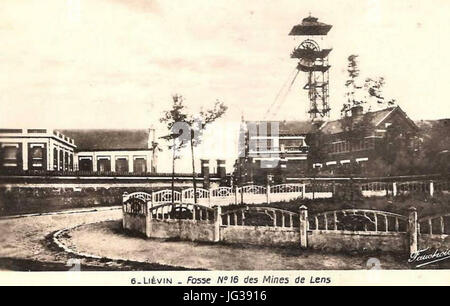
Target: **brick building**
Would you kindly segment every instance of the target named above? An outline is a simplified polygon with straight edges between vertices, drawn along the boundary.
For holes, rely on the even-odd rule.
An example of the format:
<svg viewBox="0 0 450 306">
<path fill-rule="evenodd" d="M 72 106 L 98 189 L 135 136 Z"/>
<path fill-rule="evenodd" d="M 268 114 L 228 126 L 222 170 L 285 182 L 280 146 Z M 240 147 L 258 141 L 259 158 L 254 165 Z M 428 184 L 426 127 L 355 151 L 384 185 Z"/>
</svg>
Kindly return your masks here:
<svg viewBox="0 0 450 306">
<path fill-rule="evenodd" d="M 239 148 L 240 156 L 236 162 L 234 175 L 238 183 L 261 183 L 266 182 L 267 178 L 273 177 L 276 182 L 283 182 L 290 178 L 304 177 L 313 174 L 312 168 L 320 169 L 321 172 L 335 175 L 337 168 L 343 168 L 356 164 L 363 168 L 376 158 L 378 153 L 377 148 L 386 136 L 388 130 L 394 130 L 405 137 L 405 145 L 412 145 L 412 139 L 407 138 L 417 134 L 418 127 L 399 106 L 364 113 L 361 105 L 352 109 L 351 115 L 345 118 L 323 122 L 317 121 L 312 122 L 298 121 L 247 121 L 242 124 Z M 319 144 L 322 157 L 319 158 L 312 153 L 312 145 L 318 146 L 316 139 L 321 139 Z"/>
<path fill-rule="evenodd" d="M 332 170 L 337 167 L 353 164 L 358 164 L 364 168 L 369 163 L 377 157 L 377 147 L 380 146 L 389 129 L 405 137 L 405 144 L 406 146 L 413 145 L 412 140 L 406 138 L 417 134 L 418 128 L 415 124 L 399 106 L 387 108 L 376 111 L 363 113 L 362 105 L 353 108 L 350 117 L 332 121 L 327 121 L 321 126 L 320 131 L 323 136 L 326 155 L 325 160 L 316 163 L 315 166 L 326 168 Z"/>
</svg>

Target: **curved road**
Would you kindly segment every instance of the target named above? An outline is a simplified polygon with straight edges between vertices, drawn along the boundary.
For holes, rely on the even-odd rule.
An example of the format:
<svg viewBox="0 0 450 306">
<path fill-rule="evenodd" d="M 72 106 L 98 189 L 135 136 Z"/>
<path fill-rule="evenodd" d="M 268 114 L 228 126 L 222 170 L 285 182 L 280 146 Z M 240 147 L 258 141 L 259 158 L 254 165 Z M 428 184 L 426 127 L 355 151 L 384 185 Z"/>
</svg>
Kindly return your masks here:
<svg viewBox="0 0 450 306">
<path fill-rule="evenodd" d="M 67 271 L 72 267 L 68 264 L 69 260 L 75 256 L 67 254 L 55 246 L 52 241 L 52 233 L 58 230 L 75 226 L 82 224 L 86 224 L 108 220 L 117 220 L 121 218 L 121 209 L 117 207 L 103 208 L 99 208 L 60 212 L 40 215 L 31 215 L 4 217 L 0 218 L 0 270 L 31 271 Z M 154 264 L 146 264 L 124 261 L 119 261 L 97 260 L 81 258 L 80 262 L 83 270 L 165 270 L 182 269 L 178 267 L 172 267 Z"/>
</svg>

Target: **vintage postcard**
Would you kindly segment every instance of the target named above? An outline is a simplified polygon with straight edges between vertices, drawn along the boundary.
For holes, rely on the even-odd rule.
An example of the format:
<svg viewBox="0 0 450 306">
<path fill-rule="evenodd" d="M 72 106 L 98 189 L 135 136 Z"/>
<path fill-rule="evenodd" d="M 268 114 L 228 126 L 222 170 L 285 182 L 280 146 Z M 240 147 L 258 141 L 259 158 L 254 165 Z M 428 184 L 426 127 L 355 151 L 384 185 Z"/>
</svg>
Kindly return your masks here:
<svg viewBox="0 0 450 306">
<path fill-rule="evenodd" d="M 191 286 L 422 285 L 450 285 L 450 109 L 446 94 L 449 82 L 450 2 L 445 0 L 420 1 L 416 0 L 225 1 L 135 0 L 2 0 L 0 6 L 1 71 L 0 82 L 0 284 Z M 269 292 L 251 294 L 223 296 L 232 300 L 265 300 Z M 187 290 L 183 300 L 196 301 L 213 297 Z"/>
</svg>

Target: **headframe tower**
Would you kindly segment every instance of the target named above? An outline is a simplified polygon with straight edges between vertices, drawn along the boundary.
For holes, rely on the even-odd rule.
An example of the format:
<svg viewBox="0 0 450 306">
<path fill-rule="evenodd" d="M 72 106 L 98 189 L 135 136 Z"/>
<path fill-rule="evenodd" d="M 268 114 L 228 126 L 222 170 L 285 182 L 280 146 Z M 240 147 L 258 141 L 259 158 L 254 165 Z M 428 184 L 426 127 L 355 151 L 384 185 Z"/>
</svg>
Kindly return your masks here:
<svg viewBox="0 0 450 306">
<path fill-rule="evenodd" d="M 314 39 L 321 36 L 321 39 L 327 35 L 332 26 L 319 22 L 317 17 L 310 16 L 303 19 L 301 24 L 295 25 L 288 35 L 299 36 L 306 38 L 300 44 L 291 54 L 291 58 L 300 59 L 296 69 L 307 74 L 307 81 L 303 88 L 307 90 L 310 103 L 308 112 L 312 121 L 325 117 L 329 117 L 330 113 L 329 98 L 329 72 L 330 66 L 328 62 L 328 56 L 332 49 L 321 49 L 319 45 Z"/>
</svg>

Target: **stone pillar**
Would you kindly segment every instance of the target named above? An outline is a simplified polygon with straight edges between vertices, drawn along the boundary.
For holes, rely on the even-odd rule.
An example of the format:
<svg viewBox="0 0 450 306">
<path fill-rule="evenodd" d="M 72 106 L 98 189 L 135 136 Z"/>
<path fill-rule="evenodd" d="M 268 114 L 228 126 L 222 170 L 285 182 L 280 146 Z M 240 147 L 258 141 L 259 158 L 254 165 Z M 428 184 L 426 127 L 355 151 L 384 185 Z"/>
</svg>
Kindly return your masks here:
<svg viewBox="0 0 450 306">
<path fill-rule="evenodd" d="M 271 202 L 271 198 L 270 200 L 271 195 L 270 184 L 271 183 L 267 182 L 266 187 L 266 196 L 267 196 L 266 200 L 267 204 L 270 204 Z"/>
<path fill-rule="evenodd" d="M 111 153 L 111 157 L 110 155 L 111 159 L 110 162 L 111 172 L 116 172 L 116 156 L 112 154 Z"/>
<path fill-rule="evenodd" d="M 397 184 L 395 181 L 393 184 L 393 197 L 397 196 Z"/>
<path fill-rule="evenodd" d="M 417 211 L 415 207 L 411 207 L 409 210 L 408 225 L 409 246 L 409 250 L 410 254 L 416 253 L 418 249 L 418 224 Z"/>
<path fill-rule="evenodd" d="M 134 156 L 130 155 L 128 157 L 128 172 L 131 173 L 133 172 L 133 161 L 134 163 L 133 157 Z"/>
<path fill-rule="evenodd" d="M 23 140 L 22 145 L 22 166 L 23 170 L 28 170 L 28 142 L 25 140 Z"/>
<path fill-rule="evenodd" d="M 434 193 L 434 182 L 432 181 L 430 181 L 429 192 L 430 190 L 430 196 L 433 197 Z"/>
<path fill-rule="evenodd" d="M 302 198 L 305 198 L 306 194 L 306 185 L 304 182 L 302 185 Z"/>
<path fill-rule="evenodd" d="M 222 223 L 221 210 L 221 206 L 216 206 L 214 210 L 214 242 L 219 242 L 221 239 L 220 234 L 220 230 Z"/>
<path fill-rule="evenodd" d="M 308 246 L 308 227 L 309 229 L 308 214 L 307 207 L 303 205 L 299 208 L 299 219 L 300 239 L 300 244 L 301 248 L 306 249 Z"/>
</svg>

